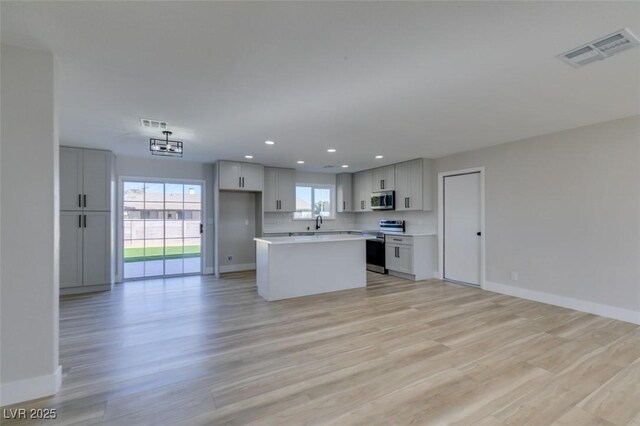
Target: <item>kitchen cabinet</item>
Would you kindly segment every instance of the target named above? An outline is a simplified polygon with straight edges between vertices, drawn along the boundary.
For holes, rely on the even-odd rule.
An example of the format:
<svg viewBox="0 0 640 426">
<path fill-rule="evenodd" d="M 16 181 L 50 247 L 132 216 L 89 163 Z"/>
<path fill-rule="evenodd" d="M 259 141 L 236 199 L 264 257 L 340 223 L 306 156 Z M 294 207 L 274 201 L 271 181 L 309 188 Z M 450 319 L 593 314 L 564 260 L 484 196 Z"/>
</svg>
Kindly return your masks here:
<svg viewBox="0 0 640 426">
<path fill-rule="evenodd" d="M 353 177 L 353 212 L 362 212 L 371 211 L 372 176 L 372 170 L 367 170 L 361 172 L 355 173 Z"/>
<path fill-rule="evenodd" d="M 82 249 L 83 231 L 82 233 L 83 216 L 81 212 L 67 211 L 62 211 L 60 215 L 59 229 L 60 233 L 59 244 L 60 248 L 59 253 L 59 282 L 61 288 L 82 286 Z"/>
<path fill-rule="evenodd" d="M 433 278 L 436 267 L 436 236 L 432 235 L 411 236 L 407 236 L 387 234 L 385 237 L 385 268 L 388 269 L 390 274 L 413 280 L 421 280 Z"/>
<path fill-rule="evenodd" d="M 110 285 L 112 280 L 111 225 L 111 212 L 77 212 L 68 211 L 60 213 L 60 272 L 59 279 L 61 288 L 100 286 Z"/>
<path fill-rule="evenodd" d="M 114 198 L 113 189 L 115 184 L 114 155 L 108 151 L 68 147 L 60 147 L 60 198 L 59 281 L 62 294 L 107 290 L 114 282 L 115 263 L 113 229 L 113 215 Z"/>
<path fill-rule="evenodd" d="M 396 211 L 423 210 L 433 210 L 433 197 L 431 160 L 422 158 L 396 164 L 395 197 Z"/>
<path fill-rule="evenodd" d="M 390 191 L 395 189 L 395 165 L 388 166 L 377 168 L 372 170 L 372 192 L 386 191 Z"/>
<path fill-rule="evenodd" d="M 218 167 L 219 189 L 224 190 L 246 191 L 261 192 L 263 189 L 263 166 L 258 164 L 236 162 L 224 161 L 220 161 Z"/>
<path fill-rule="evenodd" d="M 112 209 L 111 187 L 112 183 L 111 177 L 113 166 L 113 154 L 108 151 L 67 147 L 60 147 L 60 211 L 77 211 L 81 210 L 98 211 L 106 211 Z"/>
<path fill-rule="evenodd" d="M 387 269 L 408 274 L 413 274 L 413 250 L 412 246 L 392 244 L 385 244 L 385 265 Z"/>
<path fill-rule="evenodd" d="M 83 232 L 82 245 L 83 285 L 109 285 L 112 279 L 111 276 L 112 269 L 110 244 L 111 236 L 111 212 L 85 212 L 83 220 L 82 234 Z"/>
<path fill-rule="evenodd" d="M 351 212 L 353 209 L 353 178 L 352 174 L 348 173 L 342 173 L 336 175 L 336 194 L 337 212 Z"/>
<path fill-rule="evenodd" d="M 295 169 L 264 167 L 264 212 L 291 212 L 295 211 Z"/>
</svg>

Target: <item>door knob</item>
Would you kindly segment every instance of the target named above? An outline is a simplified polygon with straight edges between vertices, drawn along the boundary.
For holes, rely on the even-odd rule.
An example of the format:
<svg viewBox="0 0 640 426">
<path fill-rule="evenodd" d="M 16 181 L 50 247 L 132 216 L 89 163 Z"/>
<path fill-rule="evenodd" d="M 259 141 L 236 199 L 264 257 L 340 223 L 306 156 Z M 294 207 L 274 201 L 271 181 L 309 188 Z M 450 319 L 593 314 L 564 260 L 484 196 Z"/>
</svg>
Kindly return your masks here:
<svg viewBox="0 0 640 426">
<path fill-rule="evenodd" d="M 481 232 L 477 232 L 477 236 L 481 236 L 482 235 Z"/>
</svg>

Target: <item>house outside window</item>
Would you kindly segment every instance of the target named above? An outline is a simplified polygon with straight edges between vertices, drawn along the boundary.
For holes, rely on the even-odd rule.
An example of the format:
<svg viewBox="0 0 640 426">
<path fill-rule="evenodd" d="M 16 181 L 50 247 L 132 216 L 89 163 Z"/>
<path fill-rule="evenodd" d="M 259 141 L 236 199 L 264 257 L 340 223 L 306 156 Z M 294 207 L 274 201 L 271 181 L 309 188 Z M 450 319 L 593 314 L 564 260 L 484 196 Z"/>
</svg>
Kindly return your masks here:
<svg viewBox="0 0 640 426">
<path fill-rule="evenodd" d="M 319 215 L 325 219 L 331 219 L 335 218 L 335 187 L 331 185 L 307 184 L 298 184 L 296 187 L 296 210 L 293 214 L 294 220 L 313 220 Z"/>
</svg>

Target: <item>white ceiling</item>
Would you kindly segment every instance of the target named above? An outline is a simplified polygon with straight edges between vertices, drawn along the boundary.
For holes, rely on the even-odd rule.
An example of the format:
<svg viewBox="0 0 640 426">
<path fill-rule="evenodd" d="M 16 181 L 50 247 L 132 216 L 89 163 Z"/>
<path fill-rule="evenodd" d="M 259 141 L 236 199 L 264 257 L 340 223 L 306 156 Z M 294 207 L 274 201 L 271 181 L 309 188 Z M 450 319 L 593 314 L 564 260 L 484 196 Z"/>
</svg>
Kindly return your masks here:
<svg viewBox="0 0 640 426">
<path fill-rule="evenodd" d="M 254 155 L 254 162 L 322 171 L 325 164 L 349 164 L 352 171 L 422 156 L 435 158 L 453 153 L 628 116 L 640 114 L 640 47 L 576 70 L 554 57 L 558 54 L 626 26 L 640 37 L 640 2 L 627 2 L 215 2 L 1 2 L 1 42 L 51 50 L 57 55 L 60 131 L 62 144 L 112 149 L 115 153 L 149 157 L 148 137 L 139 126 L 139 117 L 169 121 L 176 139 L 185 140 L 186 159 L 211 162 L 219 158 L 243 160 L 246 153 Z M 302 168 L 294 163 L 300 158 L 307 162 Z M 327 154 L 326 148 L 337 148 L 337 154 Z M 383 160 L 373 160 L 376 154 L 385 155 Z M 266 147 L 267 138 L 277 143 Z"/>
</svg>

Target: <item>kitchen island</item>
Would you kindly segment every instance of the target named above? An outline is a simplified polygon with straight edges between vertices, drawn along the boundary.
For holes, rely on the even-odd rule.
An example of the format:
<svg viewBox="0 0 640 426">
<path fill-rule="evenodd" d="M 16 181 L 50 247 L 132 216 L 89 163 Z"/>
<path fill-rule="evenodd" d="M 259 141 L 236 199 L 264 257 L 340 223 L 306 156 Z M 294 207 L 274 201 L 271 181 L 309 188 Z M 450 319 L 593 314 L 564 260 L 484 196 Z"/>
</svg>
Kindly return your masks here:
<svg viewBox="0 0 640 426">
<path fill-rule="evenodd" d="M 362 288 L 366 286 L 366 237 L 361 235 L 313 235 L 307 236 L 272 237 L 254 238 L 256 242 L 256 273 L 258 292 L 266 301 L 271 301 L 343 290 L 357 288 Z"/>
</svg>

